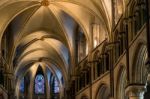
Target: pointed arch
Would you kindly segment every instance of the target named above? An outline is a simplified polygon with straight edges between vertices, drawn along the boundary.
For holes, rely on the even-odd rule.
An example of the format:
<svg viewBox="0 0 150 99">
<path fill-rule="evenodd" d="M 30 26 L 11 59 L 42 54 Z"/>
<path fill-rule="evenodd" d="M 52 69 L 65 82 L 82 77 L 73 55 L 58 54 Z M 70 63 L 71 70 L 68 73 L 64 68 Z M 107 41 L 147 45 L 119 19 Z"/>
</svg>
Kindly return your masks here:
<svg viewBox="0 0 150 99">
<path fill-rule="evenodd" d="M 109 89 L 108 85 L 104 83 L 100 84 L 100 85 L 97 92 L 95 99 L 109 99 L 110 92 Z"/>
<path fill-rule="evenodd" d="M 146 83 L 147 75 L 147 73 L 145 65 L 147 57 L 147 49 L 145 43 L 141 42 L 140 41 L 137 45 L 136 49 L 138 50 L 135 50 L 133 58 L 132 69 L 131 73 L 132 73 L 131 79 L 132 83 L 142 83 L 140 84 Z"/>
<path fill-rule="evenodd" d="M 34 93 L 37 94 L 45 94 L 45 88 L 46 90 L 45 85 L 45 79 L 43 71 L 41 66 L 39 64 L 39 66 L 36 73 L 34 80 Z"/>
<path fill-rule="evenodd" d="M 126 70 L 124 69 L 126 69 L 124 65 L 125 64 L 120 64 L 118 71 L 117 77 L 116 90 L 116 95 L 117 99 L 126 99 L 125 94 L 125 88 L 127 83 L 126 80 Z"/>
</svg>

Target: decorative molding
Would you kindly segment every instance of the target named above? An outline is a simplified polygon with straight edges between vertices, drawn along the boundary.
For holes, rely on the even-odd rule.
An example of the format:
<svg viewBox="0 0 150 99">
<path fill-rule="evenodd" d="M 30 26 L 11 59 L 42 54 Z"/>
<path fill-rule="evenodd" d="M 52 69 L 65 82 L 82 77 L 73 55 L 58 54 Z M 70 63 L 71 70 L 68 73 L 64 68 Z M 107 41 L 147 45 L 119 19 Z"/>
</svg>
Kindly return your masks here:
<svg viewBox="0 0 150 99">
<path fill-rule="evenodd" d="M 125 90 L 126 95 L 128 95 L 130 97 L 134 97 L 135 95 L 135 97 L 139 96 L 139 97 L 143 96 L 145 91 L 146 91 L 146 85 L 144 84 L 132 84 L 128 86 L 127 87 Z"/>
</svg>

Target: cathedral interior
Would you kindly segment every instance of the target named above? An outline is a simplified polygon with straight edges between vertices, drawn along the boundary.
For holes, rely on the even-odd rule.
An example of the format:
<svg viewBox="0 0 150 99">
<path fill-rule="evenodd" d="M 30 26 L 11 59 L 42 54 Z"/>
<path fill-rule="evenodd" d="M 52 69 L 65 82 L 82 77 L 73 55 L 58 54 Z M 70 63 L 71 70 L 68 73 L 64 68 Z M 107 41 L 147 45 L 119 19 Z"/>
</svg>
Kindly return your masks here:
<svg viewBox="0 0 150 99">
<path fill-rule="evenodd" d="M 150 0 L 0 0 L 0 99 L 150 99 Z"/>
</svg>

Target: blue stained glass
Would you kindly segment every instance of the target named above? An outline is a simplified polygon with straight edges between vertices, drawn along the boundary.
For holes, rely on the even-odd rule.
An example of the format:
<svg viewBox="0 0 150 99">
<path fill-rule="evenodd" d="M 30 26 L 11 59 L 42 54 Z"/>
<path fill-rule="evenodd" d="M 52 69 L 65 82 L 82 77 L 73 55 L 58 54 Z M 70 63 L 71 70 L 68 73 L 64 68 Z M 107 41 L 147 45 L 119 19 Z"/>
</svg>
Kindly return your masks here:
<svg viewBox="0 0 150 99">
<path fill-rule="evenodd" d="M 23 94 L 24 90 L 24 78 L 22 78 L 20 84 L 20 90 Z"/>
<path fill-rule="evenodd" d="M 44 80 L 44 76 L 42 74 L 38 74 L 35 79 L 35 93 L 38 94 L 44 94 L 44 82 L 45 84 Z"/>
<path fill-rule="evenodd" d="M 54 93 L 59 93 L 59 84 L 56 78 L 55 77 L 54 84 Z"/>
</svg>

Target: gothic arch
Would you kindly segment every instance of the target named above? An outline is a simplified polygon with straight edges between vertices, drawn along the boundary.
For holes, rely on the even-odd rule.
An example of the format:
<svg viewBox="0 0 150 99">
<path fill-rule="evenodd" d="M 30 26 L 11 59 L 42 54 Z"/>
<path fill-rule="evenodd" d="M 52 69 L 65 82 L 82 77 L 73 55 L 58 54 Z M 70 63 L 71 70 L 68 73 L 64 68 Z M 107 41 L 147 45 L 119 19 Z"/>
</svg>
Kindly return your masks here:
<svg viewBox="0 0 150 99">
<path fill-rule="evenodd" d="M 117 78 L 116 89 L 116 99 L 126 99 L 125 96 L 125 87 L 127 82 L 126 81 L 126 73 L 125 66 L 122 64 L 121 64 L 118 70 Z"/>
<path fill-rule="evenodd" d="M 133 12 L 137 3 L 135 0 L 134 0 L 130 3 L 132 4 L 129 6 L 129 14 L 128 12 L 129 16 L 133 16 L 131 15 L 135 13 Z"/>
<path fill-rule="evenodd" d="M 110 91 L 108 85 L 104 83 L 103 83 L 101 84 L 100 85 L 98 89 L 97 88 L 97 92 L 95 98 L 96 99 L 109 99 Z"/>
<path fill-rule="evenodd" d="M 141 42 L 139 43 L 138 44 L 136 48 L 138 50 L 135 50 L 132 62 L 134 62 L 132 64 L 132 68 L 131 75 L 132 75 L 130 80 L 131 80 L 132 83 L 138 83 L 143 84 L 144 83 L 145 85 L 147 77 L 147 72 L 145 66 L 146 61 L 147 57 L 147 49 L 145 44 Z"/>
</svg>

